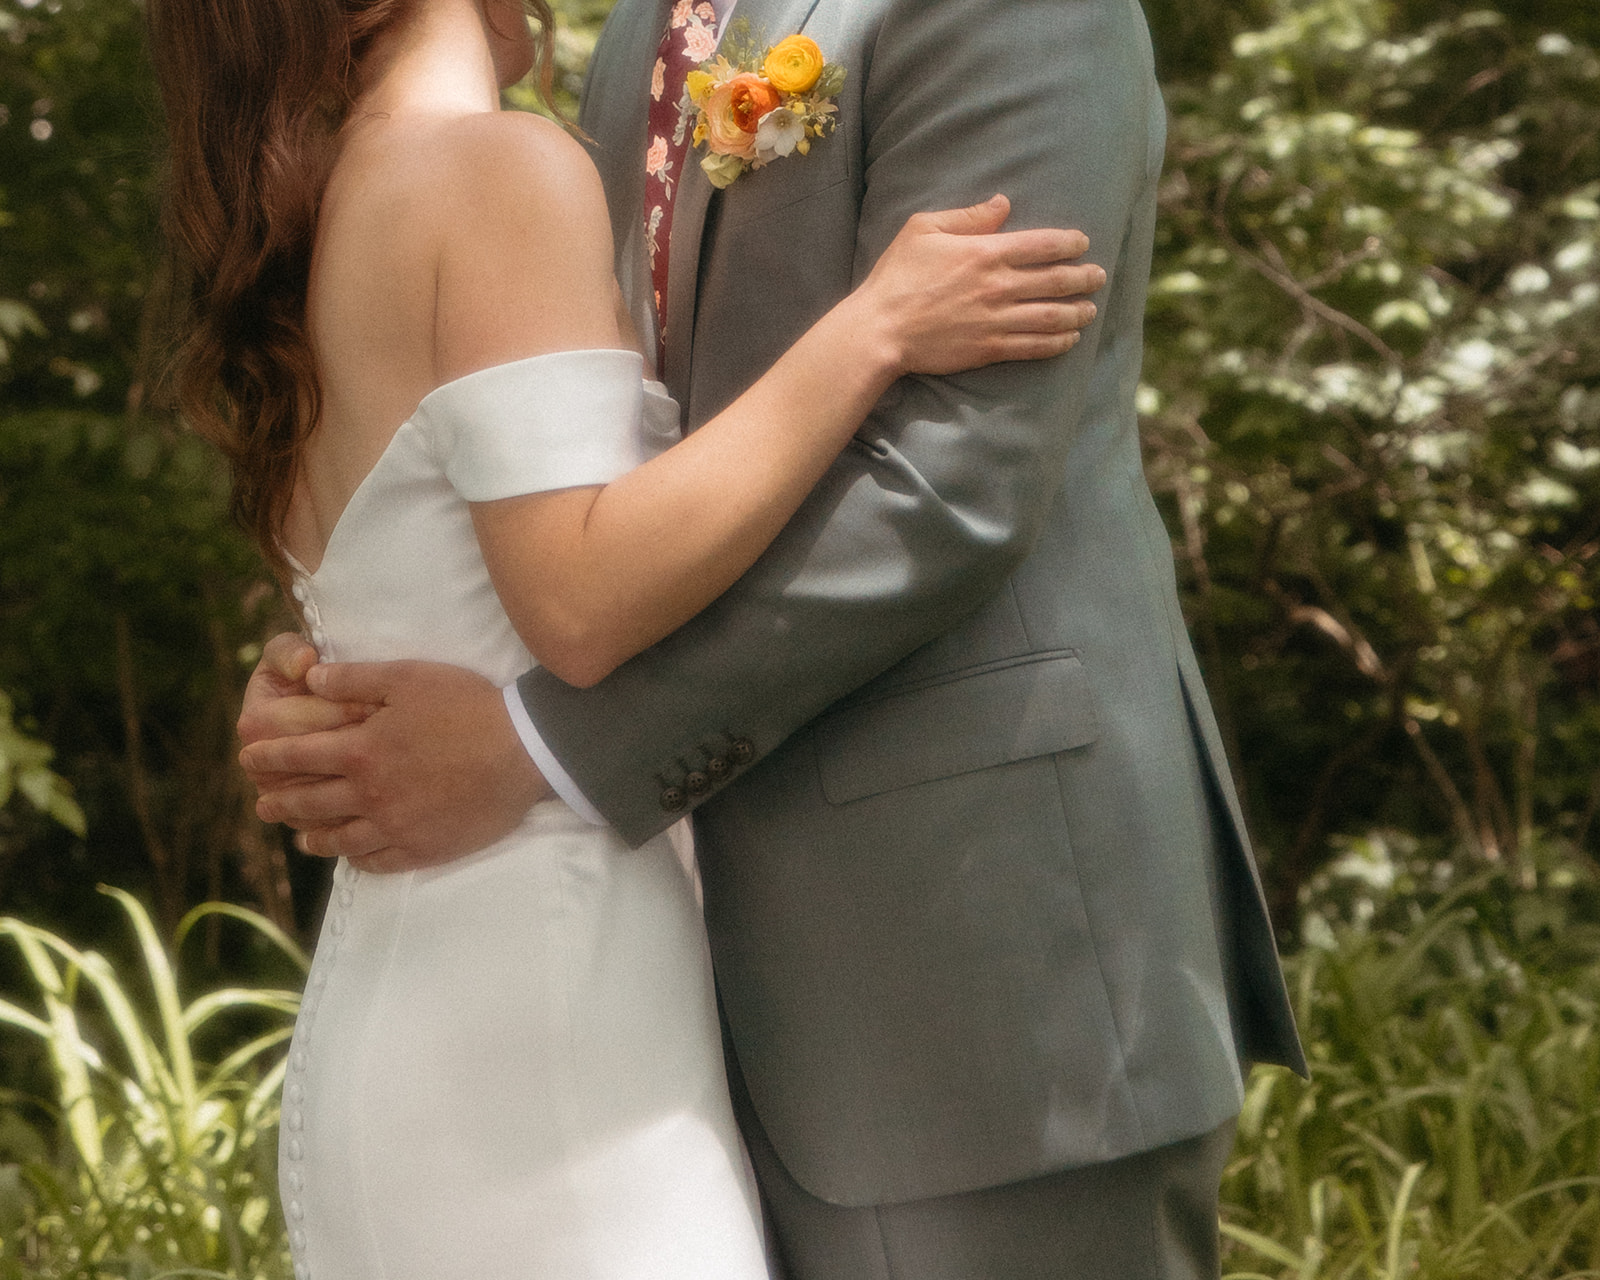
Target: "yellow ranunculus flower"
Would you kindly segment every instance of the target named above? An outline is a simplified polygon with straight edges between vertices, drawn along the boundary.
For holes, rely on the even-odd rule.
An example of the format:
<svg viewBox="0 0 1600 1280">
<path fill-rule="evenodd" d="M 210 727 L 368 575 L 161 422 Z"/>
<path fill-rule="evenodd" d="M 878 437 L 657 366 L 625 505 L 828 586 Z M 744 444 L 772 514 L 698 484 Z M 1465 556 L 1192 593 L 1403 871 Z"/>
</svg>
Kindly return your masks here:
<svg viewBox="0 0 1600 1280">
<path fill-rule="evenodd" d="M 770 50 L 762 69 L 765 77 L 773 87 L 784 93 L 798 94 L 806 92 L 815 85 L 823 70 L 824 58 L 819 46 L 807 36 L 797 34 L 785 38 Z"/>
<path fill-rule="evenodd" d="M 716 81 L 714 76 L 707 72 L 696 70 L 688 73 L 686 79 L 686 85 L 691 101 L 697 105 L 701 103 Z"/>
</svg>

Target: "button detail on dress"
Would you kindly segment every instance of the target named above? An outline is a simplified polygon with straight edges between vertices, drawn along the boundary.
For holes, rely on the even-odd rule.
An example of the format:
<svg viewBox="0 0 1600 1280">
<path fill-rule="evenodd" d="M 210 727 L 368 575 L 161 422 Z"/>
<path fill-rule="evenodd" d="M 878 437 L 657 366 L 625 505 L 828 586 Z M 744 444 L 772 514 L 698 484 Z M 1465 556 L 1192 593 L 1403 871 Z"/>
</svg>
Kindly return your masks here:
<svg viewBox="0 0 1600 1280">
<path fill-rule="evenodd" d="M 282 1125 L 286 1136 L 283 1184 L 289 1194 L 283 1208 L 289 1224 L 296 1280 L 309 1280 L 310 1269 L 302 1256 L 308 1237 L 298 1224 L 306 1217 L 300 1197 L 306 1181 L 298 1165 L 306 1158 L 302 1135 L 308 1126 L 302 1105 L 308 1092 L 301 1076 L 310 1065 L 307 1047 L 312 1041 L 312 1030 L 321 996 L 339 950 L 339 939 L 346 933 L 355 896 L 353 887 L 361 874 L 342 859 L 335 865 L 335 890 L 323 938 L 297 1020 L 283 1095 Z M 305 613 L 308 623 L 315 620 L 315 606 L 307 606 Z M 313 639 L 320 645 L 323 640 L 320 626 L 313 629 Z"/>
</svg>

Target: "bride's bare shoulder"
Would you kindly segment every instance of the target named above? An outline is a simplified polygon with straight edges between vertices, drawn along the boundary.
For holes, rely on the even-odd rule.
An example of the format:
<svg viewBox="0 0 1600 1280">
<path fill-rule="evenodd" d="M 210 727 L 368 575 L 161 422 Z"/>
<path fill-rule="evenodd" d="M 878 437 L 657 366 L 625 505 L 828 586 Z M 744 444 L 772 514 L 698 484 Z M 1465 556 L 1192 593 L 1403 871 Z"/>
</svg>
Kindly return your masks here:
<svg viewBox="0 0 1600 1280">
<path fill-rule="evenodd" d="M 598 173 L 580 142 L 550 120 L 524 112 L 500 111 L 462 117 L 439 130 L 438 162 L 444 173 L 440 192 L 448 214 L 475 224 L 485 221 L 514 224 L 521 233 L 540 223 L 545 233 L 584 238 L 603 233 L 609 249 L 609 221 Z"/>
<path fill-rule="evenodd" d="M 611 226 L 599 177 L 581 144 L 549 121 L 520 113 L 498 112 L 459 119 L 441 131 L 439 146 L 435 365 L 444 378 L 492 364 L 553 350 L 618 346 Z"/>
</svg>

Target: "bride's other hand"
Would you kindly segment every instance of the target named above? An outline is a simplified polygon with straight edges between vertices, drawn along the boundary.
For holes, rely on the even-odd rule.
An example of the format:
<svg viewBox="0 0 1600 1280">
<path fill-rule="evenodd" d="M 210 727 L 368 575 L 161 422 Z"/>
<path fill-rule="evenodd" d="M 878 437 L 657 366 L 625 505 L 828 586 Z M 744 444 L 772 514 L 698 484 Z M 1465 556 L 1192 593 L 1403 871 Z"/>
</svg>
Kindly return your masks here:
<svg viewBox="0 0 1600 1280">
<path fill-rule="evenodd" d="M 1089 239 L 1078 230 L 1045 229 L 1001 232 L 1011 207 L 1006 196 L 998 195 L 978 206 L 913 215 L 898 234 L 850 301 L 866 310 L 866 332 L 882 334 L 892 345 L 889 358 L 902 373 L 950 374 L 997 362 L 1049 358 L 1069 350 L 1098 312 L 1089 297 L 1107 282 L 1101 266 L 1077 261 L 1089 250 Z"/>
</svg>

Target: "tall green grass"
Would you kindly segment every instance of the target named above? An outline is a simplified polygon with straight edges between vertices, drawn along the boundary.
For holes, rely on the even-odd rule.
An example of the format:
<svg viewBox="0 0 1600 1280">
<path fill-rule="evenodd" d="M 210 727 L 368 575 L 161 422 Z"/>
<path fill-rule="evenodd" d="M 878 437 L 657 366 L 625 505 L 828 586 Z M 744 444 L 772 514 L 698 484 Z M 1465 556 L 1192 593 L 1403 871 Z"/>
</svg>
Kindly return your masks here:
<svg viewBox="0 0 1600 1280">
<path fill-rule="evenodd" d="M 46 1056 L 54 1096 L 34 1101 L 10 1095 L 0 1140 L 22 1159 L 0 1169 L 0 1278 L 35 1277 L 41 1280 L 125 1280 L 209 1276 L 279 1280 L 291 1274 L 276 1202 L 276 1135 L 279 1091 L 298 995 L 290 990 L 216 989 L 184 1002 L 172 957 L 197 921 L 214 914 L 248 925 L 305 972 L 307 960 L 300 948 L 266 919 L 228 904 L 205 904 L 185 916 L 170 955 L 139 902 L 120 890 L 105 889 L 125 913 L 143 972 L 119 974 L 106 958 L 16 919 L 0 920 L 0 939 L 15 947 L 38 996 L 36 1008 L 0 1000 L 0 1021 L 34 1038 Z M 40 1135 L 28 1116 L 42 1107 L 54 1132 Z M 200 1050 L 219 1045 L 212 1062 Z"/>
<path fill-rule="evenodd" d="M 1591 868 L 1576 864 L 1514 874 L 1493 869 L 1452 887 L 1430 860 L 1397 872 L 1354 855 L 1341 864 L 1379 882 L 1377 888 L 1337 874 L 1320 885 L 1304 931 L 1309 944 L 1288 966 L 1314 1070 L 1309 1083 L 1280 1070 L 1260 1070 L 1251 1082 L 1223 1192 L 1225 1269 L 1236 1280 L 1570 1280 L 1600 1276 L 1600 897 Z M 190 913 L 171 952 L 162 946 L 144 911 L 126 894 L 107 889 L 125 914 L 142 965 L 121 975 L 102 957 L 14 919 L 0 922 L 37 992 L 36 1008 L 0 1002 L 0 1019 L 37 1045 L 53 1095 L 43 1101 L 0 1095 L 0 1280 L 139 1280 L 201 1276 L 286 1280 L 290 1273 L 275 1190 L 277 1096 L 296 998 L 292 991 L 232 989 L 182 999 L 175 960 L 184 934 L 207 913 L 242 920 L 304 970 L 306 957 L 265 919 L 216 903 Z"/>
<path fill-rule="evenodd" d="M 1536 1280 L 1600 1276 L 1600 912 L 1590 869 L 1566 865 L 1536 876 L 1489 871 L 1449 891 L 1413 887 L 1380 903 L 1361 896 L 1349 918 L 1336 922 L 1316 913 L 1306 934 L 1313 942 L 1291 964 L 1301 1024 L 1314 1066 L 1309 1083 L 1280 1070 L 1258 1072 L 1251 1083 L 1223 1195 L 1227 1268 L 1234 1276 L 1294 1280 Z"/>
</svg>

